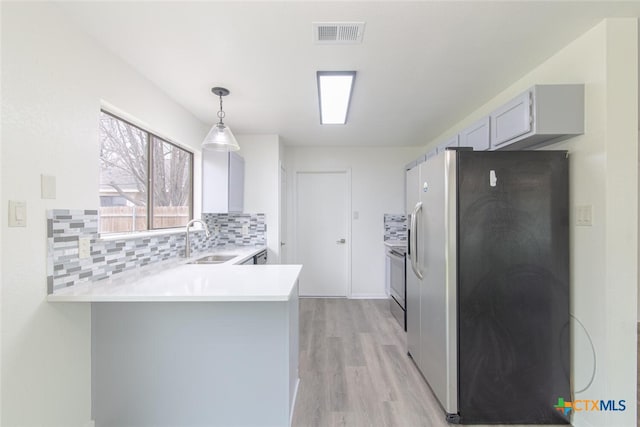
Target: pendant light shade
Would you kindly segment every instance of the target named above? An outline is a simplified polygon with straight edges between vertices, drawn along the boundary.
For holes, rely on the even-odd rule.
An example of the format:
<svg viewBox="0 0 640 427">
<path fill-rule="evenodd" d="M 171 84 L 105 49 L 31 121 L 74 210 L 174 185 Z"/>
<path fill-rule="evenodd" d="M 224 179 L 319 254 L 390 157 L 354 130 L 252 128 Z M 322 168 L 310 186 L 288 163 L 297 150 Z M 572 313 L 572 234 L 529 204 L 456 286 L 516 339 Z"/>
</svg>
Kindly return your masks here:
<svg viewBox="0 0 640 427">
<path fill-rule="evenodd" d="M 216 151 L 238 151 L 240 148 L 234 136 L 229 127 L 224 124 L 222 119 L 226 116 L 222 108 L 222 97 L 226 96 L 230 93 L 227 89 L 219 87 L 212 88 L 212 92 L 220 98 L 220 109 L 217 114 L 220 121 L 213 126 L 206 136 L 202 144 L 202 148 L 204 149 Z"/>
<path fill-rule="evenodd" d="M 202 148 L 205 149 L 217 151 L 238 151 L 240 148 L 234 136 L 228 126 L 218 123 L 211 128 L 204 140 L 202 144 Z"/>
</svg>

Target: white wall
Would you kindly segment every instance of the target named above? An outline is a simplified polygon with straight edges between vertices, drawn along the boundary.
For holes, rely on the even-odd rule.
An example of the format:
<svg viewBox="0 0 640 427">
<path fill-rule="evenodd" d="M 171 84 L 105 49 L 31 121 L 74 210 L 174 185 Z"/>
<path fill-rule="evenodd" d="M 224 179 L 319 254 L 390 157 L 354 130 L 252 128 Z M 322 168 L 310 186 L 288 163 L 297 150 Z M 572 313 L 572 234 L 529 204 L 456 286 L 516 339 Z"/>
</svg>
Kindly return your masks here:
<svg viewBox="0 0 640 427">
<path fill-rule="evenodd" d="M 78 30 L 58 13 L 57 6 L 45 3 L 2 3 L 2 121 L 1 180 L 2 286 L 1 314 L 2 338 L 2 421 L 3 426 L 85 426 L 90 418 L 90 307 L 86 304 L 55 304 L 46 302 L 46 208 L 96 209 L 98 205 L 98 120 L 101 99 L 131 115 L 154 131 L 193 148 L 197 155 L 195 165 L 199 164 L 199 145 L 207 130 L 205 126 L 132 69 Z M 28 224 L 26 228 L 7 228 L 7 200 L 26 200 Z M 40 177 L 42 173 L 57 176 L 57 200 L 40 199 Z"/>
<path fill-rule="evenodd" d="M 298 147 L 286 146 L 285 151 L 285 160 L 288 173 L 289 227 L 288 232 L 289 242 L 295 242 L 294 217 L 292 208 L 295 204 L 295 174 L 300 171 L 324 171 L 351 170 L 352 211 L 359 213 L 359 220 L 352 219 L 351 254 L 352 259 L 351 274 L 351 296 L 355 298 L 385 297 L 385 255 L 383 243 L 383 213 L 404 213 L 404 166 L 422 152 L 421 148 L 412 147 L 402 148 L 358 147 Z M 292 253 L 293 263 L 296 256 Z"/>
<path fill-rule="evenodd" d="M 3 345 L 2 320 L 3 316 L 2 314 L 3 296 L 2 298 L 3 290 L 3 284 L 2 273 L 3 269 L 2 244 L 0 243 L 0 427 L 2 424 L 2 401 L 2 387 L 3 379 L 2 370 L 3 362 L 2 351 Z M 2 144 L 3 138 L 1 137 L 2 133 L 2 121 L 0 118 L 0 165 L 2 165 Z M 0 100 L 2 100 L 2 55 L 0 55 Z M 2 174 L 0 171 L 0 202 L 4 203 L 2 187 Z M 3 227 L 0 225 L 0 242 L 4 242 L 3 233 Z M 0 25 L 2 21 L 2 8 L 0 5 Z M 2 46 L 2 33 L 0 30 L 0 46 Z M 2 220 L 2 216 L 0 214 L 0 220 Z"/>
<path fill-rule="evenodd" d="M 623 412 L 577 412 L 574 420 L 575 426 L 636 426 L 636 374 L 637 267 L 638 205 L 638 48 L 637 19 L 612 19 L 604 21 L 570 44 L 426 146 L 433 147 L 442 139 L 481 117 L 533 84 L 556 83 L 585 83 L 585 134 L 550 146 L 544 149 L 567 149 L 570 153 L 570 204 L 572 211 L 579 205 L 593 205 L 593 227 L 576 227 L 571 217 L 571 281 L 572 313 L 582 321 L 594 342 L 597 354 L 597 368 L 594 383 L 582 393 L 576 394 L 575 399 L 626 399 L 627 409 Z M 577 391 L 587 385 L 593 366 L 591 351 L 584 333 L 575 322 L 573 328 L 573 365 L 574 386 Z"/>
<path fill-rule="evenodd" d="M 270 264 L 276 264 L 280 262 L 280 224 L 279 220 L 280 208 L 279 202 L 280 186 L 280 141 L 278 135 L 237 135 L 237 139 L 241 148 L 240 153 L 245 161 L 244 211 L 248 213 L 266 213 L 268 259 Z"/>
</svg>

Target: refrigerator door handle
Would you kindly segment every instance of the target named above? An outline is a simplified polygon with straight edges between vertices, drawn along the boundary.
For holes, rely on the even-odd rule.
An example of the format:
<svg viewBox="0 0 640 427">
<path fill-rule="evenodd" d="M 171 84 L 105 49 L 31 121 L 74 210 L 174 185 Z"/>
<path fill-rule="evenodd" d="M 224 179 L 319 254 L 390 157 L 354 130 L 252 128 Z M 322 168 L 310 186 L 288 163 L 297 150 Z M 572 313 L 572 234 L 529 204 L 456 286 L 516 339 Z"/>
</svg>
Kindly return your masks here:
<svg viewBox="0 0 640 427">
<path fill-rule="evenodd" d="M 415 248 L 413 242 L 413 237 L 415 233 L 415 217 L 416 209 L 415 205 L 410 215 L 409 234 L 408 236 L 409 238 L 408 246 L 409 262 L 413 270 Z"/>
<path fill-rule="evenodd" d="M 422 280 L 423 276 L 418 265 L 418 244 L 417 221 L 417 217 L 418 213 L 422 210 L 422 203 L 418 202 L 414 209 L 411 217 L 410 232 L 412 241 L 411 246 L 413 250 L 410 253 L 411 266 L 413 271 L 418 278 Z"/>
</svg>

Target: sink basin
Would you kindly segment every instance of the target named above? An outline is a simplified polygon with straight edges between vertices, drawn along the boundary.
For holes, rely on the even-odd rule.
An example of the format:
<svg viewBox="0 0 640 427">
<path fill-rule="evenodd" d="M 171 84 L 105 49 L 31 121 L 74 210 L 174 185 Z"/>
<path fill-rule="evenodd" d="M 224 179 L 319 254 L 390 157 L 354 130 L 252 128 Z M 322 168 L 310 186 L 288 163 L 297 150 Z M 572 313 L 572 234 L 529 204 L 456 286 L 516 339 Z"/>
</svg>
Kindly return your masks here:
<svg viewBox="0 0 640 427">
<path fill-rule="evenodd" d="M 224 263 L 238 256 L 234 254 L 230 254 L 228 255 L 211 255 L 207 256 L 188 262 L 190 264 L 217 264 Z"/>
</svg>

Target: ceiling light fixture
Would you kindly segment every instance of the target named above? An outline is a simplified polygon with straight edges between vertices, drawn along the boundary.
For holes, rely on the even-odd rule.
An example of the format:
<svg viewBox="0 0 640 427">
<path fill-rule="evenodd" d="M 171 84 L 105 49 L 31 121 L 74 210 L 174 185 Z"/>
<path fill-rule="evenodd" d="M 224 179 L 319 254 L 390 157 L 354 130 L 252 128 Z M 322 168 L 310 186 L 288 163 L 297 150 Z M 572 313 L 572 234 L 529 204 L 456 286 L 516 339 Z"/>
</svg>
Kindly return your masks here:
<svg viewBox="0 0 640 427">
<path fill-rule="evenodd" d="M 320 124 L 346 124 L 356 71 L 317 71 L 317 80 L 320 109 Z"/>
<path fill-rule="evenodd" d="M 223 123 L 223 119 L 225 116 L 222 105 L 222 97 L 229 95 L 230 91 L 228 89 L 220 87 L 215 87 L 210 90 L 216 95 L 219 96 L 220 102 L 220 109 L 217 114 L 219 121 L 211 129 L 206 136 L 202 144 L 202 148 L 205 149 L 217 151 L 238 151 L 240 148 L 236 140 L 229 127 Z"/>
</svg>

